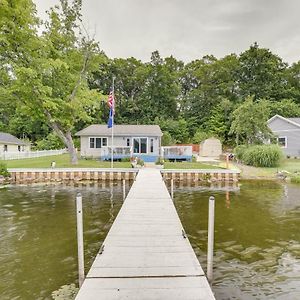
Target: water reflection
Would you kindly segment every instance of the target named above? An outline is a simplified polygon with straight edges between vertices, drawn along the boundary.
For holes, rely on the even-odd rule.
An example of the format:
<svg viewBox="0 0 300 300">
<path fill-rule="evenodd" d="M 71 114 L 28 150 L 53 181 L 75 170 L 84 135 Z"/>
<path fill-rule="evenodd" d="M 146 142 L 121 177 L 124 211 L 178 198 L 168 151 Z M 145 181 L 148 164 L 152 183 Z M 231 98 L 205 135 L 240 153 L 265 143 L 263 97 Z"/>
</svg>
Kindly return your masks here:
<svg viewBox="0 0 300 300">
<path fill-rule="evenodd" d="M 175 203 L 186 231 L 203 267 L 206 268 L 207 226 L 208 198 L 212 194 L 216 197 L 215 243 L 215 257 L 213 289 L 218 299 L 300 299 L 300 199 L 299 195 L 300 186 L 273 182 L 243 182 L 237 189 L 226 190 L 191 186 L 186 189 L 179 185 L 175 191 Z"/>
<path fill-rule="evenodd" d="M 75 198 L 77 192 L 81 192 L 83 198 L 84 220 L 84 237 L 86 270 L 88 270 L 122 204 L 122 185 L 118 183 L 101 182 L 76 185 L 22 186 L 11 186 L 0 189 L 0 272 L 1 276 L 0 287 L 0 299 L 51 299 L 51 293 L 62 286 L 77 282 L 77 260 Z"/>
</svg>

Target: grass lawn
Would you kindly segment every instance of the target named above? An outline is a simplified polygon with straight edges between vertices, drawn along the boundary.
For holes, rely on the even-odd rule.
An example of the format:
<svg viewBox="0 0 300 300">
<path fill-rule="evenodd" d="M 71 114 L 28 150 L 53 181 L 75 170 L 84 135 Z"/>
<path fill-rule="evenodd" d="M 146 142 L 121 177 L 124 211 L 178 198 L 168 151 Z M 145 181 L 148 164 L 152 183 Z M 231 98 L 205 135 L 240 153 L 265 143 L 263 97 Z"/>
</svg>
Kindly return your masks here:
<svg viewBox="0 0 300 300">
<path fill-rule="evenodd" d="M 257 167 L 259 168 L 239 164 L 239 165 L 236 166 L 241 169 L 242 173 L 241 172 L 242 177 L 248 178 L 263 177 L 268 178 L 272 178 L 276 177 L 276 172 L 286 171 L 292 174 L 298 172 L 300 173 L 300 159 L 286 159 L 281 162 L 281 163 L 279 167 L 273 168 L 263 168 Z"/>
<path fill-rule="evenodd" d="M 221 167 L 216 165 L 208 164 L 200 162 L 165 162 L 164 167 L 164 169 L 224 169 Z"/>
<path fill-rule="evenodd" d="M 110 168 L 111 164 L 107 161 L 89 160 L 79 159 L 78 165 L 71 165 L 69 161 L 69 154 L 62 154 L 64 155 L 51 156 L 35 158 L 25 159 L 14 160 L 10 160 L 4 161 L 8 168 L 48 168 L 51 166 L 51 162 L 54 161 L 56 162 L 56 168 L 70 168 L 74 167 L 85 168 L 91 167 L 92 168 Z M 130 162 L 114 162 L 114 168 L 131 168 Z"/>
</svg>

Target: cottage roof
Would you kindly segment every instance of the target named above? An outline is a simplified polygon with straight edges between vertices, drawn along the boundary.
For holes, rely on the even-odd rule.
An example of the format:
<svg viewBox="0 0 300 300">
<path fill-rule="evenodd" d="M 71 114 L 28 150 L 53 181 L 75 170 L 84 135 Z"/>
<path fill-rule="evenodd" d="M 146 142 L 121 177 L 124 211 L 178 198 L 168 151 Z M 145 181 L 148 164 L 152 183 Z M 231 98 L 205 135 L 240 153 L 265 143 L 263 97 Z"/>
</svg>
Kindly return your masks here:
<svg viewBox="0 0 300 300">
<path fill-rule="evenodd" d="M 22 141 L 16 137 L 8 133 L 0 132 L 0 142 L 3 143 L 19 145 L 27 145 L 27 143 Z"/>
<path fill-rule="evenodd" d="M 117 136 L 162 136 L 161 128 L 157 125 L 114 125 L 114 135 Z M 108 128 L 107 125 L 103 125 L 95 124 L 96 125 L 91 125 L 83 129 L 75 134 L 77 136 L 110 136 L 111 134 L 111 129 Z"/>
</svg>

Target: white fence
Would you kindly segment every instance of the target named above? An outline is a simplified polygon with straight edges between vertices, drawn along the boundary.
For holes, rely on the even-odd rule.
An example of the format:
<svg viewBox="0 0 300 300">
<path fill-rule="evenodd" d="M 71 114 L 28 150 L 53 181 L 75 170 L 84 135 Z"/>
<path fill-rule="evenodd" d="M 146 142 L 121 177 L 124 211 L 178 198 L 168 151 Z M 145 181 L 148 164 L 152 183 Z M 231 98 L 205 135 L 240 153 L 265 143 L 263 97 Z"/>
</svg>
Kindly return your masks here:
<svg viewBox="0 0 300 300">
<path fill-rule="evenodd" d="M 178 157 L 191 157 L 193 153 L 192 152 L 192 146 L 165 146 L 163 147 L 162 148 L 162 156 L 166 158 L 171 157 L 169 158 Z"/>
<path fill-rule="evenodd" d="M 60 155 L 66 153 L 67 153 L 67 149 L 61 149 L 59 150 L 52 150 L 32 151 L 27 151 L 21 152 L 23 151 L 13 152 L 0 152 L 0 160 L 10 160 L 19 159 L 32 158 L 48 156 Z"/>
</svg>

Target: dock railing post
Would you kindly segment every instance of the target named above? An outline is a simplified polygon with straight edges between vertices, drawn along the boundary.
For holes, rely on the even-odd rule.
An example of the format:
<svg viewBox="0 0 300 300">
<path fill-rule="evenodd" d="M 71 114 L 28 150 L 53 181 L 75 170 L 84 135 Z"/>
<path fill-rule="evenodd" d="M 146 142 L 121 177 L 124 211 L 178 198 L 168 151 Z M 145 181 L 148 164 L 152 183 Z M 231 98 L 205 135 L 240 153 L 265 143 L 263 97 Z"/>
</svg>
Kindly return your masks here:
<svg viewBox="0 0 300 300">
<path fill-rule="evenodd" d="M 79 282 L 79 286 L 80 288 L 83 283 L 84 279 L 84 255 L 83 234 L 83 222 L 82 201 L 82 197 L 81 193 L 78 193 L 76 197 L 76 205 L 77 225 L 77 236 L 78 256 L 78 270 Z"/>
<path fill-rule="evenodd" d="M 174 179 L 171 179 L 171 197 L 173 201 L 174 199 Z"/>
<path fill-rule="evenodd" d="M 209 207 L 208 226 L 208 238 L 207 257 L 207 278 L 210 283 L 212 282 L 213 278 L 213 261 L 214 241 L 214 224 L 215 204 L 215 199 L 212 195 L 209 199 Z"/>
<path fill-rule="evenodd" d="M 123 200 L 125 200 L 126 196 L 126 190 L 125 179 L 122 180 L 123 184 Z"/>
</svg>

